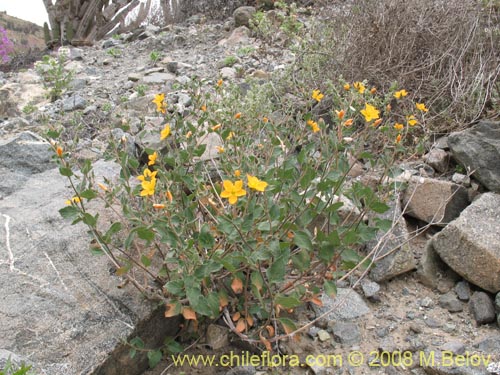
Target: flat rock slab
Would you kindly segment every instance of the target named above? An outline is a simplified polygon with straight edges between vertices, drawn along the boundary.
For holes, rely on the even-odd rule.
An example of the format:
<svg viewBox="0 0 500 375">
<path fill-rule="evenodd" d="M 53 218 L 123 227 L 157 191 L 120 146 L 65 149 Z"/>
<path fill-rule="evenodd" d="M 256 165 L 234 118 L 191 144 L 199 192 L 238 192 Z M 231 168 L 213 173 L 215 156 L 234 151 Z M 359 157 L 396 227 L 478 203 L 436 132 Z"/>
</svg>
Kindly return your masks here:
<svg viewBox="0 0 500 375">
<path fill-rule="evenodd" d="M 485 193 L 475 201 L 461 213 L 460 217 L 449 224 L 439 233 L 433 237 L 432 244 L 435 250 L 443 261 L 447 263 L 452 269 L 470 282 L 488 291 L 495 293 L 500 290 L 500 194 L 490 193 Z"/>
<path fill-rule="evenodd" d="M 412 177 L 409 182 L 403 196 L 403 206 L 407 207 L 405 213 L 420 220 L 437 225 L 445 225 L 449 222 L 458 217 L 460 213 L 469 203 L 467 190 L 461 186 L 447 181 L 421 177 Z"/>
<path fill-rule="evenodd" d="M 313 307 L 317 310 L 318 316 L 329 312 L 326 318 L 327 323 L 340 320 L 347 321 L 361 317 L 369 313 L 370 309 L 363 299 L 358 293 L 351 289 L 345 288 L 338 288 L 336 298 L 332 298 L 324 294 L 321 299 L 323 303 L 323 307 Z"/>
<path fill-rule="evenodd" d="M 456 160 L 469 169 L 474 177 L 479 181 L 489 190 L 500 193 L 500 122 L 482 121 L 472 128 L 459 132 L 453 133 L 449 136 L 448 143 L 453 156 Z"/>
<path fill-rule="evenodd" d="M 143 327 L 160 312 L 160 319 L 154 322 L 154 328 L 144 340 L 169 332 L 165 327 L 166 320 L 160 310 L 154 312 L 151 304 L 144 300 L 133 287 L 116 288 L 123 281 L 111 274 L 109 264 L 104 256 L 92 256 L 88 248 L 89 238 L 83 225 L 72 226 L 60 217 L 58 211 L 72 195 L 65 180 L 55 168 L 32 176 L 23 187 L 0 201 L 0 317 L 0 349 L 12 353 L 21 358 L 28 358 L 38 373 L 49 375 L 90 374 L 140 374 L 147 364 L 147 359 L 137 361 L 128 359 L 128 349 L 120 343 L 138 334 L 137 327 Z M 170 322 L 170 334 L 174 334 L 178 324 Z"/>
</svg>

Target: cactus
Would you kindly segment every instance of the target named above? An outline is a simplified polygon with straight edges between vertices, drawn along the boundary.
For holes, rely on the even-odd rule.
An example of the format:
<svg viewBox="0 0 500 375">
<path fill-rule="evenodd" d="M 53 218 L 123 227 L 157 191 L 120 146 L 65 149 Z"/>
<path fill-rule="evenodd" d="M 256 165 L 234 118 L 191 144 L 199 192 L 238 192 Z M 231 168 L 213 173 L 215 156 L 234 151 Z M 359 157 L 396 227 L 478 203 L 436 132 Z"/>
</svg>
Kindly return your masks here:
<svg viewBox="0 0 500 375">
<path fill-rule="evenodd" d="M 44 22 L 43 26 L 44 38 L 46 45 L 49 46 L 51 42 L 52 38 L 51 39 L 51 34 L 47 22 Z"/>
<path fill-rule="evenodd" d="M 66 34 L 66 39 L 70 44 L 73 39 L 75 34 L 74 33 L 73 25 L 72 22 L 67 22 L 65 26 Z"/>
<path fill-rule="evenodd" d="M 60 44 L 61 42 L 61 26 L 60 22 L 56 22 L 53 26 L 52 31 L 52 41 L 56 43 L 56 44 Z"/>
<path fill-rule="evenodd" d="M 90 44 L 96 40 L 104 38 L 119 25 L 118 32 L 125 28 L 124 23 L 126 16 L 134 9 L 138 6 L 140 6 L 138 14 L 135 20 L 125 29 L 138 27 L 147 16 L 151 5 L 151 0 L 146 3 L 137 0 L 59 0 L 55 3 L 51 0 L 43 0 L 46 9 L 49 17 L 49 22 L 53 30 L 53 39 L 60 40 L 61 34 L 61 22 L 66 30 L 66 39 L 73 44 Z"/>
</svg>

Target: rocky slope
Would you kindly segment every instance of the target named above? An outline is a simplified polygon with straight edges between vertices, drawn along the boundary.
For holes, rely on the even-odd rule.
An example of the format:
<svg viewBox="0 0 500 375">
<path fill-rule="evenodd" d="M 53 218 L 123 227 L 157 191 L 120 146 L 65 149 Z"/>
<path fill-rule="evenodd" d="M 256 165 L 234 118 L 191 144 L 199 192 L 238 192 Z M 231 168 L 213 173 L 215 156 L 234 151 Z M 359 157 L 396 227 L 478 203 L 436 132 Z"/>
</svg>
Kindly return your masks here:
<svg viewBox="0 0 500 375">
<path fill-rule="evenodd" d="M 293 54 L 285 49 L 269 46 L 253 38 L 245 26 L 235 28 L 233 19 L 223 24 L 205 22 L 202 16 L 193 16 L 186 23 L 160 29 L 152 27 L 115 39 L 104 40 L 93 47 L 65 49 L 69 59 L 65 67 L 75 72 L 69 89 L 60 100 L 49 103 L 39 75 L 33 71 L 0 75 L 0 170 L 4 178 L 0 182 L 0 281 L 9 287 L 0 290 L 0 327 L 0 361 L 9 355 L 30 361 L 42 374 L 138 374 L 142 370 L 127 359 L 127 347 L 120 346 L 120 339 L 132 338 L 137 332 L 153 337 L 145 322 L 151 322 L 152 307 L 141 302 L 133 289 L 117 289 L 120 280 L 108 272 L 106 263 L 81 253 L 87 252 L 84 227 L 67 227 L 57 212 L 69 192 L 64 181 L 52 167 L 47 142 L 32 133 L 43 134 L 56 123 L 62 123 L 75 143 L 75 158 L 97 161 L 99 176 L 111 177 L 117 171 L 116 166 L 102 161 L 109 137 L 122 138 L 122 124 L 127 123 L 132 138 L 145 126 L 161 127 L 150 103 L 155 93 L 170 93 L 178 105 L 190 106 L 190 99 L 177 88 L 198 76 L 216 82 L 220 77 L 243 85 L 245 77 L 252 76 L 264 80 L 293 60 Z M 382 259 L 371 273 L 360 282 L 355 278 L 341 283 L 337 299 L 323 298 L 323 307 L 300 310 L 295 317 L 303 325 L 325 312 L 326 317 L 310 327 L 299 342 L 283 343 L 282 353 L 299 356 L 303 362 L 307 355 L 334 354 L 343 357 L 343 363 L 333 367 L 311 366 L 281 368 L 174 366 L 167 360 L 146 374 L 206 373 L 249 374 L 257 373 L 328 374 L 494 374 L 493 367 L 473 360 L 490 355 L 491 362 L 500 361 L 500 337 L 496 315 L 500 308 L 500 225 L 500 175 L 498 159 L 500 152 L 500 124 L 484 122 L 471 129 L 437 140 L 423 160 L 402 166 L 405 170 L 399 178 L 408 182 L 408 189 L 390 212 L 398 227 L 375 252 Z M 220 355 L 246 347 L 224 328 L 213 324 L 206 340 L 195 344 L 188 352 Z M 347 357 L 354 352 L 360 352 L 364 360 L 359 367 Z M 453 173 L 457 163 L 473 175 Z M 170 321 L 162 329 L 170 332 L 179 323 Z M 382 353 L 399 353 L 395 355 L 388 362 Z M 370 184 L 370 176 L 360 175 L 360 179 Z M 235 56 L 234 64 L 228 64 L 227 56 Z M 151 347 L 161 341 L 161 337 L 150 342 Z M 152 51 L 161 57 L 152 60 Z"/>
</svg>

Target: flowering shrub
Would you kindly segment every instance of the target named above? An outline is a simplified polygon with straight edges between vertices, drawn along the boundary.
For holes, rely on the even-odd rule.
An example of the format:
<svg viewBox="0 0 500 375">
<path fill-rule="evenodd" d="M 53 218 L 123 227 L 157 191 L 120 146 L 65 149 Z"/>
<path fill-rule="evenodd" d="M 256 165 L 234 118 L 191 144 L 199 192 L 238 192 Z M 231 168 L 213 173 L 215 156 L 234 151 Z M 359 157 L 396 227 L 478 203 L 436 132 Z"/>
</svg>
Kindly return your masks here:
<svg viewBox="0 0 500 375">
<path fill-rule="evenodd" d="M 9 55 L 13 50 L 13 44 L 9 39 L 7 36 L 6 30 L 1 27 L 0 28 L 0 62 L 4 63 L 9 61 Z"/>
<path fill-rule="evenodd" d="M 64 66 L 66 59 L 65 53 L 61 50 L 56 58 L 47 55 L 43 56 L 42 60 L 35 63 L 35 68 L 37 72 L 43 79 L 44 87 L 49 90 L 49 97 L 51 101 L 54 101 L 61 97 L 62 93 L 66 90 L 73 77 L 73 72 L 66 70 Z"/>
<path fill-rule="evenodd" d="M 87 225 L 93 234 L 92 249 L 106 254 L 117 269 L 116 273 L 124 277 L 151 299 L 158 300 L 165 306 L 165 317 L 180 315 L 189 321 L 222 316 L 232 330 L 246 340 L 261 344 L 269 351 L 278 340 L 300 333 L 300 329 L 288 314 L 306 303 L 321 305 L 321 294 L 336 295 L 336 281 L 359 269 L 370 267 L 370 258 L 358 252 L 380 230 L 388 230 L 392 223 L 385 220 L 365 220 L 386 211 L 395 187 L 373 189 L 349 177 L 353 165 L 352 158 L 365 161 L 381 178 L 390 172 L 396 158 L 405 154 L 404 142 L 412 143 L 412 128 L 425 123 L 425 105 L 414 103 L 394 88 L 383 96 L 376 89 L 366 90 L 367 82 L 330 82 L 324 90 L 316 89 L 307 93 L 305 110 L 301 113 L 276 119 L 271 116 L 277 105 L 284 114 L 290 111 L 275 98 L 272 85 L 254 86 L 245 97 L 221 79 L 216 84 L 195 83 L 188 88 L 194 108 L 190 113 L 180 112 L 168 103 L 163 93 L 157 94 L 150 106 L 164 119 L 164 126 L 157 130 L 157 138 L 163 142 L 159 149 L 147 150 L 147 161 L 143 164 L 127 152 L 126 141 L 111 145 L 122 172 L 118 181 L 98 183 L 94 180 L 91 163 L 87 162 L 80 167 L 81 176 L 74 174 L 71 159 L 57 140 L 52 141 L 61 174 L 69 179 L 75 193 L 60 211 L 62 216 Z M 100 199 L 114 214 L 114 222 L 107 223 L 88 209 L 88 201 Z M 315 117 L 313 108 L 326 100 L 332 100 L 332 124 Z M 383 139 L 386 145 L 380 153 L 372 153 L 365 147 L 374 136 Z M 206 137 L 218 139 L 218 151 L 207 150 Z M 356 208 L 345 214 L 341 197 L 349 199 Z"/>
</svg>

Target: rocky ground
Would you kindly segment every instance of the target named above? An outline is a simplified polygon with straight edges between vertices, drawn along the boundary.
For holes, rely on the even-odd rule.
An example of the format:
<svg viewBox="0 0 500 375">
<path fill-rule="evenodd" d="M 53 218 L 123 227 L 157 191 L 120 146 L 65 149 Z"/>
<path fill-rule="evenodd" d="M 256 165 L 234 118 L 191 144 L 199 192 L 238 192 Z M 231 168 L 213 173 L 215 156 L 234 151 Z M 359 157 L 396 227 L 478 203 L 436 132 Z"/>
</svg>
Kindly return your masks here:
<svg viewBox="0 0 500 375">
<path fill-rule="evenodd" d="M 340 301 L 345 301 L 329 315 L 307 329 L 300 341 L 283 343 L 280 349 L 283 354 L 297 354 L 302 360 L 309 354 L 337 354 L 343 357 L 342 366 L 324 368 L 320 366 L 279 368 L 175 366 L 168 359 L 144 374 L 234 374 L 275 373 L 307 374 L 489 374 L 485 366 L 470 361 L 461 363 L 461 356 L 491 355 L 491 361 L 500 361 L 500 337 L 496 314 L 500 309 L 500 298 L 494 299 L 499 289 L 500 261 L 499 225 L 495 225 L 500 217 L 498 156 L 500 140 L 500 123 L 485 123 L 472 132 L 437 141 L 425 159 L 405 166 L 405 178 L 410 187 L 402 200 L 407 213 L 399 224 L 402 235 L 411 241 L 397 252 L 386 257 L 379 268 L 358 284 L 356 277 L 341 284 L 337 301 L 324 296 L 322 308 L 314 307 L 297 312 L 294 318 L 304 325 Z M 109 137 L 120 138 L 125 134 L 120 127 L 127 122 L 131 138 L 139 133 L 144 125 L 159 126 L 151 100 L 157 92 L 171 93 L 178 105 L 190 106 L 190 101 L 176 86 L 189 82 L 195 76 L 216 81 L 220 78 L 242 84 L 246 76 L 266 80 L 293 60 L 293 54 L 286 49 L 269 46 L 254 38 L 246 27 L 235 27 L 233 19 L 223 23 L 206 22 L 202 16 L 195 16 L 183 24 L 159 29 L 151 26 L 136 33 L 105 40 L 87 48 L 69 48 L 67 68 L 75 72 L 68 91 L 59 101 L 48 102 L 39 76 L 34 70 L 0 75 L 0 169 L 5 177 L 0 183 L 0 212 L 5 220 L 17 204 L 21 206 L 23 185 L 43 174 L 47 187 L 52 177 L 45 176 L 50 156 L 27 152 L 23 159 L 33 161 L 36 154 L 41 157 L 22 169 L 19 158 L 11 158 L 18 150 L 10 142 L 15 136 L 26 131 L 43 134 L 56 123 L 63 124 L 74 144 L 76 158 L 103 159 Z M 247 348 L 226 329 L 212 325 L 207 339 L 194 343 L 187 352 L 220 355 Z M 467 157 L 473 151 L 460 149 L 460 139 L 482 139 L 497 156 L 488 161 L 483 148 L 477 152 L 476 180 L 452 171 L 456 162 L 473 163 Z M 37 360 L 33 347 L 23 353 L 23 335 L 12 338 L 13 332 L 3 328 L 4 341 L 0 340 L 0 348 Z M 15 267 L 7 231 L 0 240 L 0 271 L 5 272 L 2 279 L 6 283 Z M 57 369 L 45 367 L 44 374 L 111 373 Z M 0 307 L 0 319 L 3 327 L 10 326 L 9 317 L 21 313 Z M 359 368 L 348 362 L 348 355 L 355 351 L 360 352 L 365 359 Z M 453 366 L 437 365 L 444 351 L 455 353 Z M 397 355 L 388 362 L 377 353 L 401 352 L 406 361 L 402 367 Z M 436 364 L 423 363 L 430 355 L 436 355 Z M 106 308 L 124 310 L 110 302 Z M 227 56 L 236 56 L 235 62 L 228 64 Z M 462 221 L 445 226 L 460 215 Z M 433 225 L 413 236 L 429 222 Z M 81 327 L 75 335 L 87 335 Z M 152 58 L 153 51 L 159 55 L 158 60 Z M 43 141 L 30 139 L 30 145 Z M 452 242 L 459 238 L 459 245 Z M 395 213 L 402 208 L 394 207 Z"/>
</svg>

